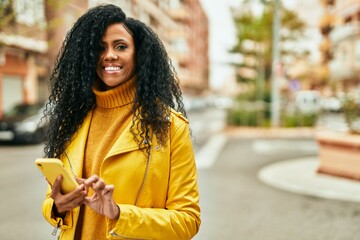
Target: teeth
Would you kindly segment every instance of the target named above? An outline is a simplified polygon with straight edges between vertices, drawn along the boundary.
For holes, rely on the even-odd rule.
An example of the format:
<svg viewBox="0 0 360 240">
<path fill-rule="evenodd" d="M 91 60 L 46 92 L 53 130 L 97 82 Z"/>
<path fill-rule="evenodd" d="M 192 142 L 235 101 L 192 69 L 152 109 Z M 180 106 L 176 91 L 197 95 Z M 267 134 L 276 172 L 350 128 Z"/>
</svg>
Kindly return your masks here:
<svg viewBox="0 0 360 240">
<path fill-rule="evenodd" d="M 118 71 L 122 68 L 113 66 L 109 66 L 104 68 L 106 69 L 104 70 L 109 71 Z"/>
</svg>

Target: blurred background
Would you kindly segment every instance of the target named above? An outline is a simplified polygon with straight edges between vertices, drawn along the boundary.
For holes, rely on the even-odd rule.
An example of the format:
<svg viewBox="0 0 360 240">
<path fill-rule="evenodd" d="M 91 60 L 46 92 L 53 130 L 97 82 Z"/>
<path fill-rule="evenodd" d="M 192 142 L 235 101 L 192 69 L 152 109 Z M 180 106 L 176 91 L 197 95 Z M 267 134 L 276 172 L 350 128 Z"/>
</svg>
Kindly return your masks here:
<svg viewBox="0 0 360 240">
<path fill-rule="evenodd" d="M 52 229 L 41 216 L 41 202 L 45 195 L 46 182 L 33 164 L 35 159 L 42 156 L 43 139 L 47 125 L 46 119 L 40 121 L 49 92 L 48 81 L 54 61 L 67 32 L 75 21 L 89 8 L 102 3 L 110 3 L 120 6 L 126 14 L 149 24 L 162 40 L 178 74 L 191 129 L 199 175 L 202 212 L 202 226 L 196 239 L 206 240 L 217 239 L 275 240 L 288 239 L 341 240 L 358 239 L 360 214 L 360 123 L 358 119 L 360 99 L 360 0 L 110 0 L 32 0 L 0 0 L 0 160 L 2 164 L 0 171 L 1 198 L 0 239 L 50 239 Z"/>
</svg>

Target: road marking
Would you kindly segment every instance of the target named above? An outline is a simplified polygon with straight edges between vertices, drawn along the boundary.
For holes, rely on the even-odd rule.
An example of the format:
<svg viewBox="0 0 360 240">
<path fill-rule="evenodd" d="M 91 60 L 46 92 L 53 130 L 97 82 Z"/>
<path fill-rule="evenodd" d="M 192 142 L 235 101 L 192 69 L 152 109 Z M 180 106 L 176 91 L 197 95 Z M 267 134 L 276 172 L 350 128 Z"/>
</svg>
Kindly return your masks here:
<svg viewBox="0 0 360 240">
<path fill-rule="evenodd" d="M 204 169 L 212 167 L 226 143 L 228 139 L 228 137 L 224 134 L 216 134 L 207 141 L 204 145 L 195 155 L 198 170 L 199 169 Z"/>
</svg>

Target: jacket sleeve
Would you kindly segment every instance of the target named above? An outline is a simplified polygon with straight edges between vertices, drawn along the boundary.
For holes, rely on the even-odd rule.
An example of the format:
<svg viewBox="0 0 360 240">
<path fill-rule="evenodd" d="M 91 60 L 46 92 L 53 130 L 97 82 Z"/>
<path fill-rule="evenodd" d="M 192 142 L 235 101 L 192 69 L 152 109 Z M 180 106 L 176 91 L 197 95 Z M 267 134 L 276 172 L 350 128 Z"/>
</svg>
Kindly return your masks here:
<svg viewBox="0 0 360 240">
<path fill-rule="evenodd" d="M 199 198 L 197 180 L 197 174 L 194 154 L 190 137 L 189 125 L 185 122 L 182 122 L 175 130 L 171 137 L 170 170 L 168 194 L 165 209 L 149 208 L 142 208 L 131 205 L 120 204 L 121 214 L 117 221 L 108 220 L 108 238 L 111 239 L 162 239 L 166 240 L 171 239 L 181 240 L 190 239 L 198 232 L 200 224 L 200 215 Z"/>
<path fill-rule="evenodd" d="M 71 228 L 73 224 L 73 211 L 70 211 L 62 218 L 55 216 L 53 211 L 54 201 L 50 196 L 51 190 L 51 189 L 49 185 L 47 191 L 46 195 L 46 199 L 43 201 L 42 208 L 42 213 L 44 217 L 51 225 L 55 227 L 56 226 L 63 230 Z"/>
</svg>

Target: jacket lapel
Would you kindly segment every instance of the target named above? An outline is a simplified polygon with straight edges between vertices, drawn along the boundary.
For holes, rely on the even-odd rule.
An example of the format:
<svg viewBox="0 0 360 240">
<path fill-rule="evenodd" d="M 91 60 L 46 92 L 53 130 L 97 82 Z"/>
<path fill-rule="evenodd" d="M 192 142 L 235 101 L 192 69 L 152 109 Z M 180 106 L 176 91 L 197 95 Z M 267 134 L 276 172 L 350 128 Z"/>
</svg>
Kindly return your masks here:
<svg viewBox="0 0 360 240">
<path fill-rule="evenodd" d="M 92 112 L 91 110 L 85 119 L 82 125 L 76 133 L 69 146 L 67 147 L 66 152 L 69 159 L 68 160 L 70 161 L 71 167 L 76 175 L 76 176 L 80 177 L 82 176 L 83 164 L 85 148 L 90 125 L 92 116 Z M 66 156 L 64 156 L 66 162 Z"/>
<path fill-rule="evenodd" d="M 134 139 L 134 137 L 131 131 L 132 121 L 130 121 L 130 122 L 116 141 L 110 150 L 105 158 L 105 160 L 110 157 L 116 155 L 136 150 L 140 148 L 138 144 Z M 146 146 L 146 144 L 143 144 L 142 148 Z M 138 134 L 139 131 L 134 131 Z M 151 146 L 150 142 L 149 140 L 149 143 Z"/>
</svg>

